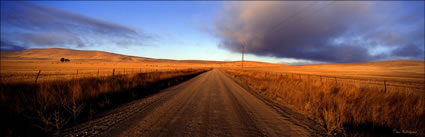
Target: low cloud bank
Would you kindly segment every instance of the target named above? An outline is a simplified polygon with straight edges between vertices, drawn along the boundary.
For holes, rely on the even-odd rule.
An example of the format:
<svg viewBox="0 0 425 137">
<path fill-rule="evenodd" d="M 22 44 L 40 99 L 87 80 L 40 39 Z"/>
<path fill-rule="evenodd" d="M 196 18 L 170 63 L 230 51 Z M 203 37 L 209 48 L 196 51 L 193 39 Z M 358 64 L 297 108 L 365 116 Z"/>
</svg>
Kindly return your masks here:
<svg viewBox="0 0 425 137">
<path fill-rule="evenodd" d="M 246 53 L 261 56 L 268 56 L 272 57 L 300 59 L 313 61 L 339 63 L 372 61 L 391 59 L 410 59 L 423 60 L 424 56 L 424 2 L 380 2 L 358 1 L 353 2 L 343 1 L 339 2 L 333 1 L 322 1 L 318 2 L 304 1 L 295 2 L 287 1 L 282 2 L 278 1 L 258 2 L 247 1 L 249 2 L 238 2 L 228 3 L 220 14 L 215 23 L 214 34 L 221 39 L 221 43 L 218 47 L 235 52 L 241 52 L 240 44 L 243 43 L 247 44 Z"/>
<path fill-rule="evenodd" d="M 82 15 L 48 7 L 33 4 L 26 2 L 2 2 L 1 17 L 1 50 L 21 50 L 35 46 L 38 47 L 73 47 L 77 48 L 108 45 L 122 46 L 137 45 L 135 46 L 143 45 L 143 41 L 147 40 L 153 37 L 142 32 L 126 26 L 92 18 Z"/>
</svg>

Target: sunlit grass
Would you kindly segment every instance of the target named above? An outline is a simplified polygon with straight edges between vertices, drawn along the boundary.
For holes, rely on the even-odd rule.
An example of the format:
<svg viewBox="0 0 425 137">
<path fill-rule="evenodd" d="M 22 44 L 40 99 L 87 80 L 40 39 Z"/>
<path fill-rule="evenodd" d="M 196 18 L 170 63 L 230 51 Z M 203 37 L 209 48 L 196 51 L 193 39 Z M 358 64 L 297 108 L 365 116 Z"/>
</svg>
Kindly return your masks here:
<svg viewBox="0 0 425 137">
<path fill-rule="evenodd" d="M 255 71 L 246 71 L 226 69 L 225 71 L 234 78 L 244 83 L 264 96 L 276 102 L 284 105 L 308 115 L 315 119 L 319 123 L 331 134 L 339 133 L 342 134 L 349 134 L 358 130 L 369 132 L 392 132 L 393 129 L 400 131 L 411 131 L 416 132 L 417 137 L 425 135 L 425 106 L 425 94 L 423 89 L 388 87 L 386 91 L 382 85 L 368 84 L 361 84 L 353 82 L 341 81 L 336 81 L 333 79 L 321 79 L 317 77 L 278 75 Z"/>
</svg>

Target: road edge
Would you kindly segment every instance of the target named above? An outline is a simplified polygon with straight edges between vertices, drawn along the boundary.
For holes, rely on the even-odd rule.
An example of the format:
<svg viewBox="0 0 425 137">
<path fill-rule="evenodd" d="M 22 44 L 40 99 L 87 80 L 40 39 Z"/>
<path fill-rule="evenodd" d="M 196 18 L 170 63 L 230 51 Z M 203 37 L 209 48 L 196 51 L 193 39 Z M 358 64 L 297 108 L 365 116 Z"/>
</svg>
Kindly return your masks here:
<svg viewBox="0 0 425 137">
<path fill-rule="evenodd" d="M 288 121 L 292 122 L 294 124 L 302 127 L 309 131 L 314 131 L 310 133 L 313 136 L 328 136 L 328 134 L 326 134 L 326 130 L 318 123 L 311 118 L 293 110 L 287 107 L 280 104 L 274 102 L 270 99 L 261 95 L 257 90 L 252 89 L 247 85 L 237 80 L 232 77 L 227 73 L 219 69 L 216 69 L 219 71 L 239 85 L 241 87 L 259 99 L 267 105 L 277 112 L 282 116 L 288 118 Z M 291 116 L 298 116 L 296 117 L 289 117 Z"/>
<path fill-rule="evenodd" d="M 178 82 L 178 84 L 173 85 L 157 91 L 151 94 L 141 98 L 134 100 L 130 101 L 130 102 L 118 105 L 106 111 L 99 114 L 93 119 L 73 126 L 69 128 L 63 130 L 55 136 L 70 136 L 68 137 L 77 136 L 108 136 L 103 133 L 117 127 L 116 126 L 134 117 L 140 112 L 144 112 L 147 110 L 151 109 L 155 106 L 162 103 L 162 102 L 176 94 L 178 94 L 171 89 L 177 88 L 180 85 L 186 83 L 191 80 L 212 70 L 207 70 L 195 74 L 191 74 L 188 79 Z M 133 108 L 137 106 L 139 108 L 136 110 L 128 110 L 123 108 Z M 164 93 L 167 91 L 171 91 L 171 93 Z"/>
</svg>

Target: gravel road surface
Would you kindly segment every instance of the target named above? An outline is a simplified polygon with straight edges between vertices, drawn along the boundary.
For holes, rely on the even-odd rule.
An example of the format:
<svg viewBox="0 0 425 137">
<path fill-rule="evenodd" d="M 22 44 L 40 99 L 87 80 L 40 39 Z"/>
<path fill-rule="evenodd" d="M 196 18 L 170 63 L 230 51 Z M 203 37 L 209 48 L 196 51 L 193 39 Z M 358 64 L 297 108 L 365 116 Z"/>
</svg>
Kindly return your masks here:
<svg viewBox="0 0 425 137">
<path fill-rule="evenodd" d="M 151 96 L 122 106 L 103 115 L 97 119 L 67 130 L 64 136 L 121 136 L 125 137 L 130 136 L 188 136 L 192 137 L 201 136 L 217 136 L 221 137 L 226 136 L 274 136 L 278 137 L 293 136 L 299 137 L 306 136 L 321 136 L 320 132 L 315 124 L 301 115 L 286 108 L 278 106 L 263 98 L 235 81 L 221 71 L 214 69 L 176 86 L 171 87 Z"/>
</svg>

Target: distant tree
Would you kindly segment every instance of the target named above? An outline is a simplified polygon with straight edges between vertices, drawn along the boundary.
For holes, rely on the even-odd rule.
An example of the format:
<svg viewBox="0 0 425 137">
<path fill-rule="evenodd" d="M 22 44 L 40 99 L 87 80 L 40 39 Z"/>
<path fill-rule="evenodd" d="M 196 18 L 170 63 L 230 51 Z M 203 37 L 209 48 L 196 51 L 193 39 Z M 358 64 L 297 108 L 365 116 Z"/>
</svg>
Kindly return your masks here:
<svg viewBox="0 0 425 137">
<path fill-rule="evenodd" d="M 60 61 L 63 62 L 65 61 L 65 58 L 61 58 Z"/>
</svg>

